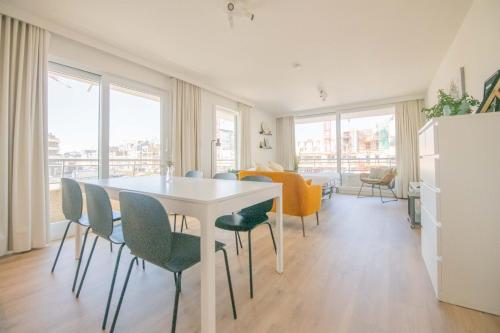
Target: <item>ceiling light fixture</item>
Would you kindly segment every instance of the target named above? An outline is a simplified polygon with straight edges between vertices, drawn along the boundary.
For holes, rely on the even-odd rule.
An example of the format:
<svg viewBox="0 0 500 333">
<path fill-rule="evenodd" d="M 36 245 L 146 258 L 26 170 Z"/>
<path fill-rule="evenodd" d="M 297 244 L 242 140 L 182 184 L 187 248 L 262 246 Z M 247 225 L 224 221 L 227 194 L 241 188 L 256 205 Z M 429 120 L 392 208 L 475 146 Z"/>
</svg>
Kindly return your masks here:
<svg viewBox="0 0 500 333">
<path fill-rule="evenodd" d="M 293 69 L 297 70 L 297 71 L 302 69 L 302 65 L 299 63 L 297 62 L 292 64 Z"/>
<path fill-rule="evenodd" d="M 318 87 L 319 95 L 320 99 L 324 102 L 325 102 L 328 96 L 328 94 L 322 85 L 319 85 Z"/>
</svg>

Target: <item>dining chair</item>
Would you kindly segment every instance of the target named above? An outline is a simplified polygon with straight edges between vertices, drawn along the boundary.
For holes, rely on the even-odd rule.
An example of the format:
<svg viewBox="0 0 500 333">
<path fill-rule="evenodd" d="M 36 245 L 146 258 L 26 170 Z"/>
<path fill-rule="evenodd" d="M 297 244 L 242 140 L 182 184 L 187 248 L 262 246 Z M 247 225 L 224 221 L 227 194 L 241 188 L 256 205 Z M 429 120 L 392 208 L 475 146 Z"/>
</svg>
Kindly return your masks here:
<svg viewBox="0 0 500 333">
<path fill-rule="evenodd" d="M 236 174 L 235 173 L 227 172 L 225 173 L 216 173 L 213 178 L 215 179 L 232 180 L 236 180 L 238 179 Z M 235 235 L 236 247 L 237 255 L 239 255 L 239 248 L 243 248 L 242 241 L 240 235 L 238 231 L 234 231 Z M 239 246 L 238 248 L 238 244 L 239 242 Z"/>
<path fill-rule="evenodd" d="M 95 235 L 94 241 L 81 278 L 76 297 L 79 298 L 88 269 L 99 237 L 109 241 L 112 243 L 119 245 L 119 249 L 115 264 L 114 271 L 108 296 L 106 308 L 102 325 L 102 329 L 105 329 L 117 273 L 123 248 L 125 245 L 121 224 L 113 224 L 112 209 L 109 197 L 106 191 L 100 186 L 89 184 L 85 184 L 85 190 L 87 206 L 89 225 Z M 143 268 L 144 270 L 144 261 Z"/>
<path fill-rule="evenodd" d="M 200 238 L 194 235 L 172 232 L 167 214 L 161 203 L 155 198 L 140 193 L 123 191 L 119 195 L 122 212 L 122 220 L 124 239 L 133 256 L 129 266 L 111 328 L 113 333 L 128 283 L 133 265 L 140 258 L 173 273 L 176 287 L 171 332 L 174 333 L 176 328 L 177 314 L 181 285 L 182 273 L 187 269 L 200 262 Z M 215 242 L 214 250 L 223 252 L 234 320 L 237 318 L 227 254 L 223 243 Z"/>
<path fill-rule="evenodd" d="M 195 170 L 191 170 L 187 172 L 186 171 L 185 177 L 190 178 L 203 178 L 203 172 L 201 171 Z M 181 224 L 181 233 L 183 232 L 184 226 L 188 229 L 187 220 L 185 215 L 182 215 Z M 176 230 L 176 223 L 177 215 L 179 214 L 174 213 L 174 233 Z"/>
<path fill-rule="evenodd" d="M 81 264 L 81 259 L 83 256 L 89 230 L 89 223 L 88 216 L 82 213 L 83 211 L 83 197 L 80 186 L 74 179 L 68 178 L 61 178 L 62 204 L 62 208 L 65 219 L 68 221 L 53 264 L 50 272 L 53 273 L 57 264 L 58 260 L 70 226 L 73 222 L 85 228 L 86 228 L 80 251 L 80 256 L 74 278 L 72 288 L 73 292 L 75 289 Z M 115 221 L 120 219 L 120 212 L 113 212 L 113 220 Z"/>
<path fill-rule="evenodd" d="M 243 209 L 240 212 L 229 215 L 222 216 L 217 219 L 215 224 L 218 228 L 231 231 L 244 232 L 248 232 L 249 271 L 250 289 L 250 297 L 253 298 L 253 283 L 252 260 L 251 233 L 253 229 L 262 224 L 267 224 L 270 232 L 273 244 L 274 250 L 276 253 L 276 245 L 271 225 L 268 221 L 267 213 L 272 209 L 273 203 L 273 199 L 271 199 Z M 247 176 L 242 179 L 242 181 L 273 182 L 269 177 L 261 176 Z"/>
</svg>

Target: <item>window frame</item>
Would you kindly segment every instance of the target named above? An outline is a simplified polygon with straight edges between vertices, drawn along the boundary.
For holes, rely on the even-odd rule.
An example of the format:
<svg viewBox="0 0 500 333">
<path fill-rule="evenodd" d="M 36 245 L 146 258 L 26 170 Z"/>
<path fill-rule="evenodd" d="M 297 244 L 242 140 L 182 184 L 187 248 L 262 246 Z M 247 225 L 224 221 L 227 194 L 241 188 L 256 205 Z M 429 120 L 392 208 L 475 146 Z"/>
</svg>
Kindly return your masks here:
<svg viewBox="0 0 500 333">
<path fill-rule="evenodd" d="M 213 135 L 213 139 L 218 139 L 217 126 L 217 113 L 219 110 L 221 111 L 230 113 L 234 115 L 236 119 L 235 138 L 236 143 L 235 148 L 235 155 L 236 163 L 235 167 L 238 171 L 240 167 L 241 138 L 240 136 L 241 130 L 241 116 L 239 111 L 229 108 L 225 106 L 215 104 L 213 111 L 213 129 L 212 131 Z M 213 152 L 213 156 L 211 156 L 211 170 L 214 175 L 217 171 L 217 153 L 215 149 Z M 211 145 L 213 144 L 211 140 Z"/>
</svg>

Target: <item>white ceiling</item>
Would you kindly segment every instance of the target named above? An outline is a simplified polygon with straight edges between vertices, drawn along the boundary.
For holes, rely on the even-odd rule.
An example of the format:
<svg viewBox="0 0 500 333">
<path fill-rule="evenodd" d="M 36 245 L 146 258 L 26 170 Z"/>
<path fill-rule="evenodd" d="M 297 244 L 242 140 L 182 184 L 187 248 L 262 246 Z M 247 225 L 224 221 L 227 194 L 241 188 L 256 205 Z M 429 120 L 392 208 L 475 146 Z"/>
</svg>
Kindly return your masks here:
<svg viewBox="0 0 500 333">
<path fill-rule="evenodd" d="M 197 81 L 253 102 L 262 109 L 279 113 L 424 93 L 471 4 L 470 0 L 248 0 L 255 17 L 254 22 L 236 18 L 234 29 L 230 29 L 223 8 L 223 0 L 37 0 L 0 0 L 9 5 L 31 12 L 37 16 L 163 66 L 182 68 Z M 323 84 L 328 94 L 326 102 L 320 100 L 317 86 Z M 295 61 L 303 65 L 299 72 L 291 67 Z"/>
</svg>

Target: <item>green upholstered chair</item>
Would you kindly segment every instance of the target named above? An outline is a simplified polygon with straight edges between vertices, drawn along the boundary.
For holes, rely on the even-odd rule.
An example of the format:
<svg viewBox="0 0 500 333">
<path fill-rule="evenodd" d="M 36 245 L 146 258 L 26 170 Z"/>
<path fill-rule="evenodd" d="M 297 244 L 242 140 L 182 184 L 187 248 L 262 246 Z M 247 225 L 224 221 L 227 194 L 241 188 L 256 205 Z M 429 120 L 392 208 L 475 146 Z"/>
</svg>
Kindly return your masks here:
<svg viewBox="0 0 500 333">
<path fill-rule="evenodd" d="M 108 297 L 102 328 L 105 329 L 111 301 L 122 251 L 125 244 L 121 224 L 114 224 L 112 209 L 109 197 L 105 190 L 100 186 L 89 184 L 85 184 L 85 190 L 89 223 L 90 227 L 95 235 L 96 235 L 82 276 L 76 296 L 78 298 L 80 295 L 87 272 L 97 243 L 98 239 L 102 238 L 120 246 L 116 260 L 114 271 Z"/>
<path fill-rule="evenodd" d="M 235 173 L 227 172 L 225 173 L 216 173 L 213 178 L 215 179 L 230 180 L 237 180 L 238 178 L 236 174 Z M 242 241 L 240 235 L 238 231 L 235 231 L 235 239 L 236 245 L 237 255 L 239 255 L 239 248 L 243 248 Z M 238 248 L 238 244 L 239 242 L 239 246 Z"/>
<path fill-rule="evenodd" d="M 190 178 L 203 178 L 203 173 L 202 171 L 194 170 L 189 170 L 185 175 L 185 177 Z M 181 233 L 183 232 L 184 226 L 188 229 L 187 220 L 185 215 L 182 215 L 181 226 Z M 179 214 L 174 214 L 174 233 L 176 230 L 176 223 L 177 215 Z"/>
<path fill-rule="evenodd" d="M 239 213 L 234 213 L 230 215 L 226 215 L 218 218 L 215 224 L 218 228 L 231 231 L 240 232 L 248 232 L 249 265 L 250 297 L 253 298 L 253 283 L 252 262 L 251 231 L 258 226 L 262 224 L 267 224 L 271 235 L 275 252 L 276 252 L 276 245 L 271 225 L 268 221 L 267 213 L 272 209 L 273 203 L 273 199 L 242 209 Z M 262 176 L 247 176 L 241 180 L 244 181 L 273 182 L 270 178 Z"/>
<path fill-rule="evenodd" d="M 179 295 L 181 291 L 181 280 L 183 271 L 200 262 L 200 238 L 194 235 L 172 232 L 166 211 L 158 200 L 149 196 L 134 192 L 122 191 L 119 196 L 122 215 L 123 232 L 126 243 L 134 257 L 131 261 L 128 270 L 110 332 L 113 332 L 130 276 L 133 263 L 140 258 L 167 270 L 173 273 L 176 286 L 176 290 L 171 332 L 175 332 L 179 299 Z M 215 242 L 214 251 L 223 251 L 234 319 L 237 317 L 228 263 L 227 254 L 222 243 Z"/>
<path fill-rule="evenodd" d="M 89 230 L 89 223 L 88 216 L 82 213 L 83 209 L 83 198 L 80 186 L 74 179 L 68 178 L 61 178 L 62 202 L 62 209 L 66 220 L 68 220 L 56 257 L 52 266 L 51 272 L 53 273 L 57 264 L 62 247 L 67 236 L 68 230 L 72 223 L 78 224 L 86 229 L 84 235 L 83 241 L 80 252 L 80 256 L 74 278 L 72 289 L 74 292 L 81 264 L 81 259 L 83 256 Z M 119 220 L 120 216 L 119 212 L 113 212 L 113 220 Z"/>
</svg>

